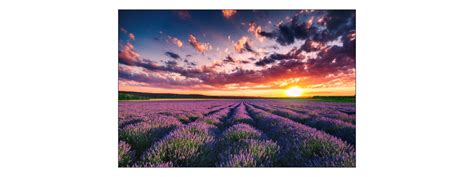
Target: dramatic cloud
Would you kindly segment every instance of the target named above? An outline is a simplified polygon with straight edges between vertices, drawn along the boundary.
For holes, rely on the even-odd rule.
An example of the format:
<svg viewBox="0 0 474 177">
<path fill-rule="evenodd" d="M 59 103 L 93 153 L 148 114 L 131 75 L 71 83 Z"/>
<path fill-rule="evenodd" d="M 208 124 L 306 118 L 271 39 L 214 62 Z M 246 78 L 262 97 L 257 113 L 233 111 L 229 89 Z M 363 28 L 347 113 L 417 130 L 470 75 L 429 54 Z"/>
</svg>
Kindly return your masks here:
<svg viewBox="0 0 474 177">
<path fill-rule="evenodd" d="M 181 58 L 178 54 L 171 52 L 167 51 L 169 52 L 165 52 L 165 56 L 166 55 L 174 59 L 181 59 Z"/>
<path fill-rule="evenodd" d="M 191 34 L 188 41 L 198 52 L 202 53 L 209 49 L 210 44 L 206 43 L 200 43 L 196 37 L 192 35 Z"/>
<path fill-rule="evenodd" d="M 234 63 L 237 61 L 229 55 L 222 61 L 225 63 Z"/>
<path fill-rule="evenodd" d="M 142 59 L 135 63 L 123 63 L 126 65 L 141 67 L 150 71 L 174 73 L 189 79 L 202 81 L 203 84 L 215 87 L 221 87 L 226 84 L 241 83 L 252 83 L 256 84 L 277 82 L 278 81 L 287 78 L 310 77 L 317 82 L 326 82 L 331 80 L 330 76 L 335 74 L 342 75 L 349 75 L 354 72 L 355 62 L 352 57 L 339 54 L 339 52 L 344 52 L 344 48 L 337 46 L 333 46 L 330 50 L 324 52 L 321 59 L 309 59 L 307 63 L 300 59 L 294 59 L 282 60 L 277 64 L 262 70 L 250 70 L 238 68 L 231 73 L 223 72 L 217 72 L 214 68 L 222 66 L 222 62 L 215 60 L 208 66 L 202 66 L 201 68 L 191 69 L 186 69 L 177 65 L 176 61 L 167 61 L 165 66 L 159 65 L 155 62 Z M 266 58 L 279 59 L 285 58 L 291 55 L 296 55 L 295 50 L 293 50 L 286 55 L 273 54 Z M 223 61 L 228 62 L 237 62 L 232 57 L 229 56 Z M 132 75 L 127 78 L 130 80 L 139 81 L 141 80 L 134 80 Z M 279 88 L 281 83 L 271 87 Z M 336 62 L 333 62 L 333 57 L 338 58 Z"/>
<path fill-rule="evenodd" d="M 152 72 L 145 70 L 137 69 L 133 67 L 120 65 L 119 68 L 119 77 L 123 82 L 123 80 L 128 81 L 132 81 L 135 83 L 139 83 L 143 86 L 157 86 L 167 88 L 177 88 L 183 86 L 187 86 L 199 84 L 203 81 L 193 78 L 188 78 L 176 73 L 158 72 Z"/>
<path fill-rule="evenodd" d="M 278 43 L 284 46 L 286 46 L 294 43 L 296 38 L 302 40 L 307 39 L 307 38 L 318 30 L 317 28 L 312 26 L 312 17 L 309 21 L 301 23 L 298 23 L 298 16 L 294 16 L 288 24 L 279 24 L 278 29 L 272 32 L 267 32 L 261 31 L 259 34 L 266 37 L 271 38 L 275 38 Z"/>
<path fill-rule="evenodd" d="M 308 20 L 300 23 L 301 14 L 296 15 L 287 23 L 282 23 L 278 25 L 278 29 L 271 32 L 260 31 L 259 35 L 275 39 L 280 44 L 284 46 L 289 45 L 294 43 L 296 39 L 305 40 L 311 38 L 318 41 L 325 42 L 332 40 L 338 36 L 342 35 L 347 32 L 351 29 L 355 30 L 355 14 L 351 11 L 338 10 L 334 11 L 327 11 L 326 14 L 318 19 L 318 23 L 319 27 L 315 27 L 313 24 L 315 17 L 311 16 Z"/>
<path fill-rule="evenodd" d="M 234 44 L 234 49 L 239 53 L 243 53 L 241 52 L 247 51 L 255 54 L 258 55 L 258 52 L 257 52 L 250 46 L 248 37 L 244 36 L 242 37 Z"/>
<path fill-rule="evenodd" d="M 250 23 L 249 24 L 248 32 L 252 32 L 250 33 L 254 34 L 255 38 L 256 38 L 261 42 L 263 42 L 264 38 L 260 33 L 262 32 L 262 29 L 260 25 L 259 27 L 256 23 L 252 22 Z"/>
<path fill-rule="evenodd" d="M 137 63 L 140 59 L 139 60 L 140 56 L 134 49 L 134 47 L 131 43 L 127 43 L 127 44 L 123 46 L 122 50 L 120 50 L 118 55 L 119 59 L 119 63 L 130 65 L 134 65 L 134 63 Z"/>
<path fill-rule="evenodd" d="M 173 35 L 180 36 L 189 35 L 188 43 L 193 47 L 183 47 L 183 42 L 175 37 L 164 35 L 161 41 L 165 40 L 181 49 L 160 48 L 158 54 L 153 55 L 156 51 L 156 45 L 144 49 L 142 40 L 134 41 L 135 36 L 124 29 L 119 29 L 125 34 L 121 39 L 127 37 L 131 40 L 123 40 L 119 52 L 119 77 L 122 83 L 145 84 L 150 87 L 190 89 L 196 90 L 203 89 L 267 89 L 284 88 L 294 85 L 310 88 L 355 87 L 355 51 L 356 39 L 354 11 L 298 11 L 294 16 L 286 14 L 271 19 L 240 19 L 246 16 L 245 12 L 239 12 L 239 16 L 233 16 L 236 12 L 232 10 L 228 12 L 221 11 L 226 19 L 232 18 L 233 26 L 224 26 L 220 23 L 212 27 L 202 26 L 189 26 L 197 33 L 206 37 L 200 42 L 197 37 L 187 32 Z M 192 11 L 193 20 L 206 17 Z M 174 12 L 169 14 L 182 23 L 176 14 L 185 12 Z M 142 55 L 136 51 L 132 42 L 137 44 Z M 139 33 L 139 39 L 146 38 L 143 34 Z M 189 12 L 185 11 L 187 15 L 187 19 L 191 18 Z M 283 20 L 278 17 L 289 16 Z M 202 54 L 195 55 L 194 50 Z M 226 29 L 223 33 L 218 32 L 222 29 Z M 235 31 L 227 30 L 234 27 Z M 219 17 L 221 22 L 226 20 Z M 210 42 L 216 47 L 213 49 Z M 154 36 L 149 36 L 150 40 Z M 256 21 L 247 23 L 251 20 Z"/>
<path fill-rule="evenodd" d="M 231 18 L 231 17 L 237 13 L 237 11 L 235 10 L 222 10 L 222 15 L 227 19 Z"/>
<path fill-rule="evenodd" d="M 237 41 L 234 45 L 234 48 L 237 52 L 242 53 L 244 49 L 244 45 L 247 43 L 248 39 L 248 38 L 244 36 L 245 37 L 243 37 Z"/>
<path fill-rule="evenodd" d="M 305 58 L 305 56 L 301 54 L 301 50 L 299 50 L 295 48 L 292 49 L 292 50 L 285 54 L 282 54 L 274 53 L 268 56 L 266 56 L 262 59 L 255 63 L 256 66 L 264 66 L 268 64 L 274 63 L 276 61 L 281 60 L 298 59 L 300 60 Z"/>
</svg>

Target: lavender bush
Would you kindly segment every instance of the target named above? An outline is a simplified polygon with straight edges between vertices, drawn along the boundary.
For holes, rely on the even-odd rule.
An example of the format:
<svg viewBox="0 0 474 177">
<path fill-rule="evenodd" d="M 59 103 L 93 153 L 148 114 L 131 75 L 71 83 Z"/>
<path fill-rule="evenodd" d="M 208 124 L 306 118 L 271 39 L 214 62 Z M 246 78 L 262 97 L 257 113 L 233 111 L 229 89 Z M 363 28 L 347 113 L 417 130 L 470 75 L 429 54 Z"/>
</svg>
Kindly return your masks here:
<svg viewBox="0 0 474 177">
<path fill-rule="evenodd" d="M 276 157 L 279 151 L 279 146 L 271 140 L 261 141 L 263 140 L 248 139 L 244 139 L 233 143 L 222 153 L 220 155 L 220 162 L 217 166 L 226 167 L 265 167 L 272 166 L 275 161 L 276 161 Z"/>
<path fill-rule="evenodd" d="M 223 133 L 222 137 L 222 141 L 225 143 L 231 143 L 246 139 L 260 139 L 264 138 L 261 132 L 255 129 L 249 125 L 248 124 L 240 123 L 241 124 L 236 124 L 229 128 Z"/>
<path fill-rule="evenodd" d="M 119 147 L 118 153 L 118 157 L 119 167 L 123 167 L 129 165 L 132 161 L 134 157 L 134 153 L 131 149 L 130 145 L 123 141 L 119 141 L 118 147 Z"/>
<path fill-rule="evenodd" d="M 353 145 L 355 144 L 355 140 L 356 136 L 355 131 L 355 126 L 349 123 L 340 120 L 327 118 L 323 117 L 317 117 L 313 118 L 310 118 L 307 122 L 306 120 L 306 124 L 319 130 L 322 130 L 330 134 L 340 138 L 345 141 Z"/>
<path fill-rule="evenodd" d="M 174 165 L 183 167 L 198 166 L 211 166 L 215 160 L 215 156 L 213 150 L 216 135 L 218 130 L 215 126 L 199 122 L 196 122 L 180 128 L 172 132 L 160 141 L 154 143 L 143 155 L 142 160 L 150 163 L 157 164 L 165 162 L 172 162 Z"/>
<path fill-rule="evenodd" d="M 242 123 L 246 123 L 250 125 L 254 125 L 255 124 L 253 120 L 247 113 L 245 109 L 245 108 L 244 104 L 239 104 L 234 110 L 233 114 L 230 117 L 228 121 L 228 124 L 233 125 L 233 124 Z"/>
<path fill-rule="evenodd" d="M 225 130 L 220 139 L 220 142 L 218 148 L 221 152 L 219 156 L 219 162 L 216 166 L 227 167 L 253 167 L 272 166 L 276 159 L 279 149 L 278 145 L 272 141 L 267 139 L 267 137 L 260 131 L 247 124 L 240 123 L 234 125 L 226 130 Z"/>
<path fill-rule="evenodd" d="M 181 125 L 181 122 L 172 117 L 162 116 L 158 117 L 150 118 L 145 121 L 129 125 L 120 130 L 119 131 L 119 139 L 126 141 L 133 146 L 139 154 L 151 145 L 152 142 L 162 137 L 175 128 Z"/>
</svg>

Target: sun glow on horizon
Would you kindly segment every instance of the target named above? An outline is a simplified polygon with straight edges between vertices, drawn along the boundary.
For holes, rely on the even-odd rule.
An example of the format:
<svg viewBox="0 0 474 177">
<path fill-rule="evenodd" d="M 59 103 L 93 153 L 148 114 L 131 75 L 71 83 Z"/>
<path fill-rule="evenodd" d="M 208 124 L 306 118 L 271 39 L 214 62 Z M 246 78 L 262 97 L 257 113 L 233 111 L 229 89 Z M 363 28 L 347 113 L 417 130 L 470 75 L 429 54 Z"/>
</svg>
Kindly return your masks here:
<svg viewBox="0 0 474 177">
<path fill-rule="evenodd" d="M 299 97 L 303 94 L 303 90 L 301 88 L 297 87 L 293 87 L 289 88 L 289 89 L 285 91 L 285 94 L 289 97 Z"/>
</svg>

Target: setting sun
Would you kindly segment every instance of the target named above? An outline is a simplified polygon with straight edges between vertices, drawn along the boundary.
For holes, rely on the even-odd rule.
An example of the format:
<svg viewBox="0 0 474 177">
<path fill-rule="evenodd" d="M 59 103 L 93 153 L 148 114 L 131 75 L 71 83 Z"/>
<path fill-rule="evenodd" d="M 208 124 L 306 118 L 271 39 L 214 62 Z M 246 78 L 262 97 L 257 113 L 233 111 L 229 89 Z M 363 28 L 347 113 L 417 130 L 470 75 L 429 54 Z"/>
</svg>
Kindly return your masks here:
<svg viewBox="0 0 474 177">
<path fill-rule="evenodd" d="M 290 97 L 298 97 L 302 95 L 303 91 L 301 88 L 295 87 L 291 87 L 293 88 L 288 88 L 290 89 L 286 90 L 285 94 Z"/>
</svg>

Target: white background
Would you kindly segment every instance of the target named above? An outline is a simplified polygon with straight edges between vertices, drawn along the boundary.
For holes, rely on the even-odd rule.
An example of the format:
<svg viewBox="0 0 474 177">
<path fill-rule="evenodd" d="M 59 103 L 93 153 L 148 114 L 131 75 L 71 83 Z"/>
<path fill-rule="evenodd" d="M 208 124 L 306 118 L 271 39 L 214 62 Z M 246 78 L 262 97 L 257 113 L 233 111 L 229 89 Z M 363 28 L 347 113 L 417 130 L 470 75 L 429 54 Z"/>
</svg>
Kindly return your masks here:
<svg viewBox="0 0 474 177">
<path fill-rule="evenodd" d="M 474 157 L 473 132 L 474 121 L 473 86 L 473 45 L 474 35 L 472 6 L 466 1 L 427 1 L 419 2 L 400 0 L 390 1 L 340 0 L 176 0 L 162 3 L 158 0 L 78 1 L 0 1 L 0 176 L 193 176 L 221 176 L 238 177 L 250 175 L 259 176 L 473 176 Z M 117 63 L 118 9 L 192 9 L 196 8 L 213 9 L 357 9 L 357 168 L 275 168 L 241 169 L 208 168 L 196 169 L 117 169 Z"/>
</svg>

